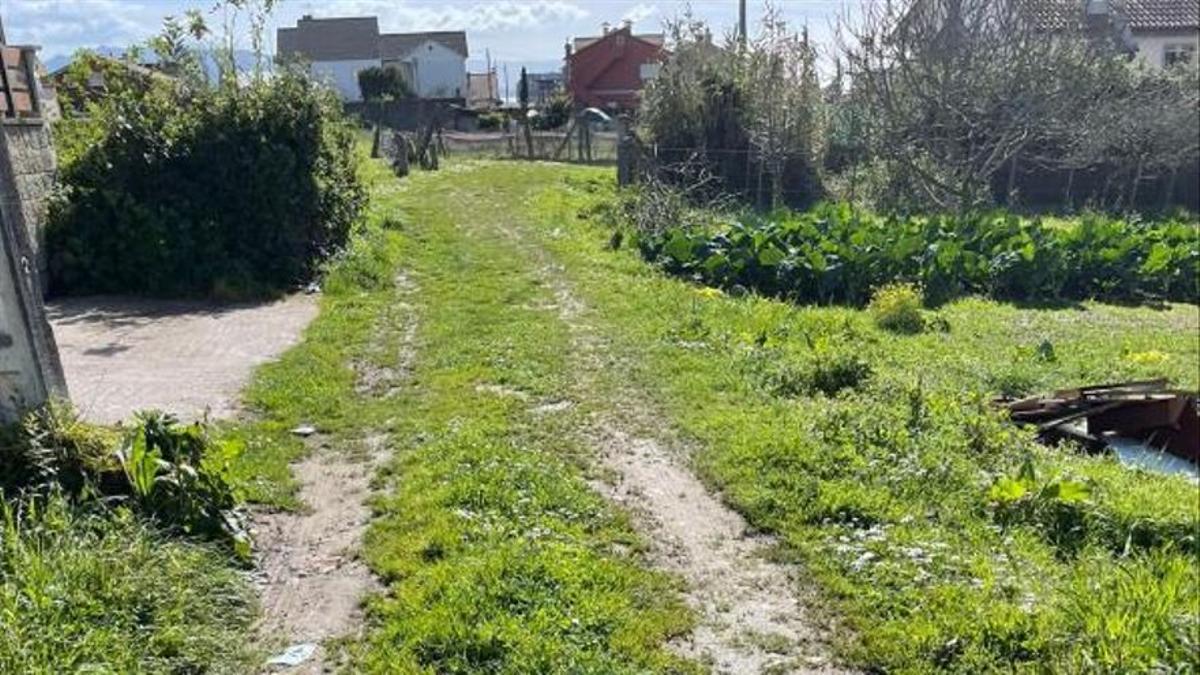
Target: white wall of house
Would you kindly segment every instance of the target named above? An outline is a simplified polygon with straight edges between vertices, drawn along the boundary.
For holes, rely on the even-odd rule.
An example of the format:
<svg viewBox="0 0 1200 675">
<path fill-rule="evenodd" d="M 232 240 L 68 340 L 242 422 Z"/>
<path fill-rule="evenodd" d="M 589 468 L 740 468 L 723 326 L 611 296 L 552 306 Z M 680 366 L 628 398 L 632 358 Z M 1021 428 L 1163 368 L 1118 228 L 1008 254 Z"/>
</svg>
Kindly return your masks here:
<svg viewBox="0 0 1200 675">
<path fill-rule="evenodd" d="M 467 97 L 466 59 L 461 54 L 432 39 L 423 43 L 407 55 L 403 60 L 412 63 L 417 95 L 423 98 Z"/>
<path fill-rule="evenodd" d="M 1176 32 L 1134 33 L 1133 37 L 1138 49 L 1136 58 L 1155 68 L 1160 68 L 1164 66 L 1164 55 L 1167 47 L 1177 45 L 1191 45 L 1195 54 L 1194 59 L 1200 56 L 1200 31 L 1191 31 L 1189 32 Z"/>
<path fill-rule="evenodd" d="M 337 90 L 343 101 L 357 102 L 362 100 L 357 78 L 357 73 L 365 68 L 382 65 L 379 59 L 357 59 L 359 60 L 317 61 L 311 64 L 311 72 L 314 78 L 325 82 Z"/>
</svg>

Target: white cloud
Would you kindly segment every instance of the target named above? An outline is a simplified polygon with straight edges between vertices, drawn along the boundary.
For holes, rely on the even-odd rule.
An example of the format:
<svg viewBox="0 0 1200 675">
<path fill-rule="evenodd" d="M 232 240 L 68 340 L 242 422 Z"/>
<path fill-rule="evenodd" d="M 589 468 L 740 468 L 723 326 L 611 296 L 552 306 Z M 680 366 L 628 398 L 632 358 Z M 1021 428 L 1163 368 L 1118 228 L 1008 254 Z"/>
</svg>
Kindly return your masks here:
<svg viewBox="0 0 1200 675">
<path fill-rule="evenodd" d="M 622 20 L 636 25 L 659 13 L 659 7 L 645 2 L 641 2 L 631 8 L 623 15 Z"/>
<path fill-rule="evenodd" d="M 148 9 L 142 3 L 113 0 L 11 0 L 6 2 L 5 23 L 6 38 L 11 43 L 28 43 L 56 47 L 74 48 L 86 44 L 114 43 L 123 44 L 141 39 L 159 28 L 157 22 L 147 26 L 145 21 L 138 18 Z"/>
<path fill-rule="evenodd" d="M 379 17 L 381 30 L 389 32 L 405 32 L 429 30 L 462 30 L 483 32 L 533 28 L 557 22 L 573 21 L 588 17 L 591 13 L 577 2 L 565 0 L 497 0 L 490 2 L 477 2 L 465 5 L 442 3 L 431 4 L 382 0 L 348 0 L 333 5 L 338 16 L 358 16 L 375 15 Z M 306 11 L 318 16 L 331 16 L 328 3 L 307 0 L 303 5 Z"/>
</svg>

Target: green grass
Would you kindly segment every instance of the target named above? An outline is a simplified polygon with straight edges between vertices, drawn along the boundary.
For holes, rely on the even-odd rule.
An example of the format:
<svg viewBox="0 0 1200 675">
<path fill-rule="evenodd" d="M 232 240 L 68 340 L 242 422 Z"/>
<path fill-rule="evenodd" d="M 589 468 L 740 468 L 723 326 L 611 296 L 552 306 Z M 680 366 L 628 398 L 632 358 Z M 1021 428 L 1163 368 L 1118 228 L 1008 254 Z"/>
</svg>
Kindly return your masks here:
<svg viewBox="0 0 1200 675">
<path fill-rule="evenodd" d="M 349 644 L 353 670 L 369 672 L 693 672 L 702 667 L 679 659 L 663 645 L 693 626 L 675 578 L 649 570 L 627 516 L 589 489 L 593 460 L 579 433 L 597 411 L 612 411 L 622 388 L 639 387 L 659 408 L 662 430 L 693 441 L 695 469 L 757 527 L 780 535 L 779 559 L 794 561 L 814 581 L 829 612 L 839 615 L 838 656 L 852 664 L 891 672 L 1044 670 L 1120 672 L 1195 668 L 1200 640 L 1196 486 L 1128 470 L 1109 459 L 1042 447 L 987 408 L 991 394 L 1163 375 L 1195 390 L 1200 373 L 1199 316 L 1192 305 L 1159 309 L 1091 304 L 1043 310 L 964 298 L 925 316 L 926 331 L 909 335 L 882 331 L 866 311 L 835 307 L 799 307 L 755 297 L 734 298 L 661 275 L 629 251 L 607 251 L 612 228 L 596 218 L 612 195 L 611 170 L 545 164 L 453 161 L 397 182 L 380 162 L 363 163 L 373 202 L 350 250 L 330 265 L 318 316 L 295 348 L 258 370 L 244 397 L 257 418 L 223 429 L 241 448 L 233 472 L 251 501 L 287 508 L 298 506 L 288 464 L 307 450 L 288 429 L 313 423 L 330 446 L 351 453 L 362 439 L 385 433 L 394 458 L 379 475 L 364 555 L 386 589 L 369 600 L 365 635 Z M 228 559 L 203 546 L 164 537 L 126 515 L 98 517 L 57 505 L 17 519 L 10 511 L 0 544 L 0 671 L 246 672 L 252 602 Z M 535 246 L 546 249 L 590 308 L 585 317 L 605 339 L 604 367 L 583 383 L 571 367 L 570 340 Z M 992 487 L 1006 478 L 1034 487 L 1082 484 L 1086 499 L 1003 501 Z M 385 392 L 361 387 L 362 373 L 390 369 L 400 374 Z M 570 398 L 574 407 L 540 415 L 535 406 Z M 401 273 L 415 291 L 396 288 Z"/>
<path fill-rule="evenodd" d="M 825 600 L 847 620 L 839 645 L 842 657 L 857 665 L 899 672 L 974 672 L 1019 669 L 1127 671 L 1197 667 L 1200 572 L 1196 569 L 1198 506 L 1196 488 L 1182 480 L 1127 470 L 1109 459 L 1044 448 L 988 410 L 987 400 L 999 390 L 1015 393 L 1163 375 L 1194 391 L 1200 367 L 1196 307 L 1125 307 L 1088 303 L 1060 309 L 1033 309 L 975 299 L 954 301 L 930 317 L 937 328 L 913 336 L 882 332 L 865 311 L 836 307 L 801 307 L 755 297 L 731 298 L 661 275 L 628 251 L 606 252 L 612 226 L 591 220 L 611 194 L 611 179 L 602 171 L 554 166 L 481 170 L 476 179 L 485 184 L 499 176 L 547 186 L 531 206 L 541 239 L 555 254 L 632 370 L 613 374 L 644 386 L 666 411 L 672 428 L 697 442 L 696 469 L 756 526 L 782 535 L 786 551 L 819 582 Z M 988 496 L 998 478 L 1015 477 L 1028 459 L 1036 467 L 1038 486 L 1073 479 L 1091 488 L 1087 500 L 1070 503 L 1046 500 L 1007 510 Z M 780 379 L 797 378 L 849 353 L 869 364 L 870 377 L 830 395 L 804 387 L 777 387 Z"/>
<path fill-rule="evenodd" d="M 272 362 L 258 368 L 242 399 L 252 413 L 248 420 L 224 426 L 223 436 L 241 442 L 245 450 L 234 460 L 232 471 L 248 501 L 285 508 L 296 508 L 296 485 L 287 466 L 308 451 L 303 442 L 289 431 L 301 424 L 312 424 L 334 444 L 357 440 L 378 426 L 386 413 L 385 401 L 364 401 L 355 394 L 355 364 L 364 364 L 380 358 L 377 330 L 380 319 L 395 299 L 393 278 L 399 261 L 400 244 L 394 221 L 378 207 L 379 197 L 397 189 L 397 183 L 383 163 L 368 161 L 364 152 L 359 174 L 375 198 L 363 222 L 358 225 L 348 248 L 328 263 L 321 291 L 319 316 L 306 328 L 300 343 Z"/>
<path fill-rule="evenodd" d="M 4 522 L 0 524 L 0 672 L 19 673 L 249 672 L 252 668 L 245 638 L 249 630 L 255 604 L 241 575 L 229 563 L 228 556 L 205 546 L 163 537 L 127 512 L 89 515 L 56 499 L 37 507 L 28 502 L 2 505 Z"/>
<path fill-rule="evenodd" d="M 537 416 L 529 408 L 564 396 L 570 383 L 566 328 L 554 312 L 552 292 L 541 283 L 530 255 L 503 235 L 503 228 L 520 226 L 517 208 L 530 188 L 495 171 L 482 182 L 472 166 L 459 164 L 436 174 L 415 174 L 399 193 L 377 195 L 376 207 L 400 217 L 405 271 L 415 285 L 416 355 L 408 383 L 390 403 L 395 462 L 386 470 L 386 491 L 376 499 L 377 516 L 367 536 L 366 558 L 390 590 L 370 604 L 368 636 L 358 648 L 358 667 L 367 672 L 512 673 L 551 672 L 686 672 L 693 667 L 663 649 L 663 642 L 691 626 L 673 580 L 639 567 L 640 543 L 623 516 L 608 505 L 584 483 L 585 454 L 574 434 L 587 410 Z"/>
</svg>

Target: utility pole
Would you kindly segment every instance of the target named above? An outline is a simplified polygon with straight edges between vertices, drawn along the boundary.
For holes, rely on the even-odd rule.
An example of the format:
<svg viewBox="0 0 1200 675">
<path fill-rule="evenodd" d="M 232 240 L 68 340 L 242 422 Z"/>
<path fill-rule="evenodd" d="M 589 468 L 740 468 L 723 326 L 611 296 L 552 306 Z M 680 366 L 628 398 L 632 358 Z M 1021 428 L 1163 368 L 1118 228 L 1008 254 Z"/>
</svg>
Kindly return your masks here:
<svg viewBox="0 0 1200 675">
<path fill-rule="evenodd" d="M 739 0 L 739 43 L 743 50 L 746 48 L 747 40 L 747 25 L 746 4 L 746 0 Z"/>
<path fill-rule="evenodd" d="M 503 66 L 504 80 L 504 103 L 507 103 L 509 100 L 509 77 L 508 73 L 507 64 L 506 62 Z"/>
</svg>

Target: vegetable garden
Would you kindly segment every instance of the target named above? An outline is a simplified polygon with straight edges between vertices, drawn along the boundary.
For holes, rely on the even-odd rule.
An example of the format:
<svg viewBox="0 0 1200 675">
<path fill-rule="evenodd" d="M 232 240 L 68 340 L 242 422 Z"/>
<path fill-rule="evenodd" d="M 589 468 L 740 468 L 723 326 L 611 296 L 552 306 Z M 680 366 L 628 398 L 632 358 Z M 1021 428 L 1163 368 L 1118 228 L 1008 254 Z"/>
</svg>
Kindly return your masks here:
<svg viewBox="0 0 1200 675">
<path fill-rule="evenodd" d="M 752 215 L 715 229 L 667 223 L 663 228 L 638 231 L 635 240 L 644 257 L 674 272 L 714 287 L 748 289 L 801 302 L 864 304 L 875 287 L 900 280 L 920 284 L 929 302 L 936 304 L 972 293 L 1003 300 L 1040 303 L 1094 299 L 1117 301 L 1167 300 L 1197 302 L 1200 298 L 1196 275 L 1200 259 L 1200 233 L 1194 223 L 1177 220 L 1149 222 L 1090 214 L 1067 226 L 1053 226 L 1001 212 L 956 216 L 909 217 L 873 215 L 843 204 L 823 205 L 804 213 L 780 212 L 767 216 Z"/>
</svg>

